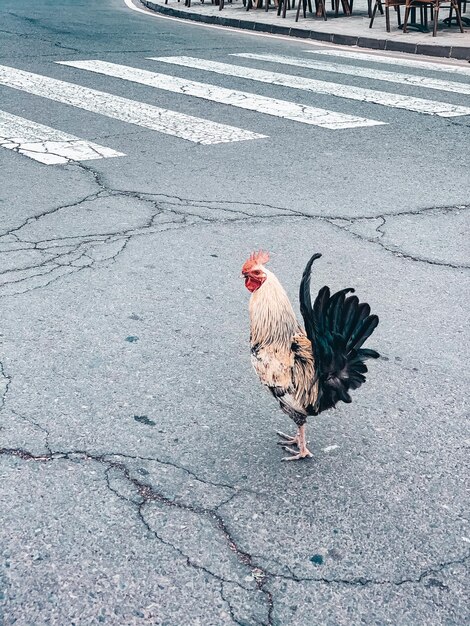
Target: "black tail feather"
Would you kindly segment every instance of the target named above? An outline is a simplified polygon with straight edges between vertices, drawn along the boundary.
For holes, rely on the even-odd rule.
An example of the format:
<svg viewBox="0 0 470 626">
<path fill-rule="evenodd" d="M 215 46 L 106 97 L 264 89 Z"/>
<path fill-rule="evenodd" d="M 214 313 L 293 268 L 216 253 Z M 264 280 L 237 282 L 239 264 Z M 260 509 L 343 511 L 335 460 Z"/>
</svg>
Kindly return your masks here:
<svg viewBox="0 0 470 626">
<path fill-rule="evenodd" d="M 335 406 L 339 400 L 347 403 L 351 402 L 350 390 L 358 389 L 365 381 L 368 369 L 364 361 L 379 358 L 379 353 L 374 350 L 362 347 L 378 325 L 379 320 L 376 315 L 371 315 L 369 303 L 360 303 L 356 296 L 346 296 L 355 290 L 350 288 L 344 289 L 331 295 L 327 285 L 320 290 L 312 307 L 310 291 L 310 278 L 313 261 L 320 257 L 320 254 L 315 254 L 309 261 L 304 271 L 300 288 L 300 305 L 307 335 L 312 343 L 312 349 L 314 353 L 316 373 L 315 378 L 319 384 L 318 400 L 312 410 L 315 414 Z"/>
<path fill-rule="evenodd" d="M 358 314 L 359 300 L 356 296 L 351 296 L 346 299 L 345 306 L 343 310 L 343 314 L 342 318 L 343 322 L 343 333 L 346 338 L 350 337 L 351 328 L 354 328 L 356 318 Z"/>
<path fill-rule="evenodd" d="M 315 335 L 314 320 L 312 314 L 311 316 L 312 309 L 310 285 L 312 265 L 314 261 L 322 256 L 320 253 L 316 253 L 309 260 L 304 270 L 301 282 L 299 296 L 301 313 L 305 323 L 305 329 L 308 337 Z"/>
<path fill-rule="evenodd" d="M 362 349 L 358 350 L 358 354 L 363 360 L 366 359 L 371 358 L 375 359 L 380 358 L 380 354 L 376 351 L 371 349 L 360 348 Z"/>
<path fill-rule="evenodd" d="M 347 288 L 342 290 L 335 293 L 330 299 L 330 303 L 328 307 L 328 326 L 331 328 L 332 332 L 338 332 L 341 327 L 341 316 L 345 300 L 346 294 L 350 292 L 354 292 L 354 289 L 350 288 Z"/>
<path fill-rule="evenodd" d="M 377 326 L 379 321 L 378 317 L 375 315 L 370 315 L 358 323 L 352 334 L 350 339 L 347 344 L 347 350 L 359 349 L 367 339 L 373 332 Z"/>
<path fill-rule="evenodd" d="M 314 305 L 314 316 L 319 332 L 323 333 L 325 329 L 326 317 L 326 311 L 328 304 L 330 296 L 330 291 L 328 287 L 324 286 L 319 292 L 315 300 Z"/>
</svg>

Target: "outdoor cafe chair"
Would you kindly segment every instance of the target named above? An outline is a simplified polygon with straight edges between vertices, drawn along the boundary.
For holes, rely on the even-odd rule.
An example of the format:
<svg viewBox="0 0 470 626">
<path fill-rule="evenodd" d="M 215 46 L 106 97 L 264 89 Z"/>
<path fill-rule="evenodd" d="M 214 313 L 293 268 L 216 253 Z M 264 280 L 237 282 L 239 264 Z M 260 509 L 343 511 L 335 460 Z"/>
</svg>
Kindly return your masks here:
<svg viewBox="0 0 470 626">
<path fill-rule="evenodd" d="M 352 14 L 353 0 L 331 0 L 331 9 L 335 11 L 335 17 L 338 17 L 340 4 L 341 3 L 344 15 L 349 16 Z M 303 9 L 303 17 L 306 18 L 307 1 L 310 14 L 313 13 L 311 0 L 299 0 L 295 21 L 298 21 L 300 14 L 300 10 Z M 326 22 L 327 19 L 326 7 L 325 4 L 326 0 L 315 0 L 315 13 L 317 17 L 323 17 Z M 280 0 L 281 2 L 285 2 L 287 0 Z M 372 0 L 367 0 L 370 4 Z"/>
<path fill-rule="evenodd" d="M 406 0 L 406 6 L 403 27 L 403 32 L 406 33 L 407 31 L 408 22 L 410 11 L 417 6 L 422 5 L 430 6 L 433 12 L 433 37 L 437 35 L 438 19 L 440 7 L 445 4 L 450 4 L 450 9 L 448 22 L 451 23 L 453 10 L 455 11 L 457 22 L 462 33 L 464 32 L 459 7 L 457 0 Z"/>
<path fill-rule="evenodd" d="M 312 3 L 311 0 L 298 0 L 298 4 L 297 9 L 295 21 L 298 22 L 299 17 L 301 8 L 303 9 L 303 17 L 306 18 L 307 1 L 308 3 L 309 12 L 313 13 Z M 325 22 L 327 19 L 325 4 L 325 0 L 315 0 L 316 10 L 316 15 L 324 17 Z M 286 1 L 282 0 L 280 1 Z"/>
<path fill-rule="evenodd" d="M 390 33 L 390 8 L 394 8 L 397 13 L 398 27 L 401 27 L 401 21 L 400 6 L 406 6 L 406 0 L 382 0 L 376 0 L 374 8 L 372 12 L 371 19 L 369 24 L 369 28 L 372 28 L 377 10 L 378 8 L 381 13 L 383 13 L 383 5 L 385 8 L 386 31 Z"/>
</svg>

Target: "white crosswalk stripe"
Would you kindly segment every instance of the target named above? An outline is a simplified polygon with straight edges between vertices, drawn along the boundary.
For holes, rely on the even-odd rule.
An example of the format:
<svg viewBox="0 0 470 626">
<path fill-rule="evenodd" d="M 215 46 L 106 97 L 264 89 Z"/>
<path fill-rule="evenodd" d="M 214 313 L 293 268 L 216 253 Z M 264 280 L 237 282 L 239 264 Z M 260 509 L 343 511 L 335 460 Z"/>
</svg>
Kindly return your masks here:
<svg viewBox="0 0 470 626">
<path fill-rule="evenodd" d="M 232 56 L 298 67 L 323 71 L 328 72 L 372 79 L 392 83 L 409 85 L 448 92 L 470 95 L 470 83 L 449 81 L 398 72 L 393 72 L 322 61 L 318 61 L 310 59 L 296 58 L 283 55 L 274 55 L 246 53 L 237 53 L 229 56 Z"/>
<path fill-rule="evenodd" d="M 417 59 L 412 59 L 405 57 L 396 57 L 351 51 L 337 50 L 315 50 L 309 49 L 304 51 L 312 54 L 326 56 L 331 56 L 341 58 L 354 59 L 384 64 L 428 70 L 429 71 L 444 72 L 450 74 L 458 74 L 466 76 L 470 76 L 470 67 L 442 63 L 438 63 L 430 61 L 424 61 Z"/>
<path fill-rule="evenodd" d="M 303 90 L 313 93 L 337 96 L 342 98 L 378 104 L 387 107 L 403 109 L 416 112 L 443 117 L 456 117 L 470 114 L 470 107 L 461 106 L 448 103 L 381 91 L 307 78 L 213 61 L 183 56 L 175 57 L 152 57 L 152 59 L 161 62 L 210 71 L 215 73 L 232 76 Z"/>
<path fill-rule="evenodd" d="M 142 69 L 96 60 L 85 60 L 83 61 L 62 61 L 61 64 L 94 72 L 181 94 L 193 96 L 236 107 L 250 110 L 307 124 L 333 129 L 352 128 L 366 126 L 381 125 L 383 122 L 345 114 L 332 112 L 327 110 L 245 92 L 193 81 L 169 75 L 152 72 Z"/>
<path fill-rule="evenodd" d="M 123 153 L 77 137 L 59 130 L 5 112 L 0 110 L 0 147 L 12 150 L 44 164 L 64 164 L 73 161 L 80 161 L 114 157 L 125 156 Z"/>
<path fill-rule="evenodd" d="M 99 114 L 185 139 L 192 142 L 206 145 L 263 138 L 263 135 L 169 110 L 67 82 L 5 66 L 0 66 L 0 84 Z"/>
<path fill-rule="evenodd" d="M 265 135 L 152 105 L 83 86 L 11 67 L 0 65 L 0 85 L 101 115 L 197 143 L 207 145 L 267 138 Z M 184 96 L 190 96 L 259 113 L 332 130 L 379 126 L 386 122 L 243 91 L 132 67 L 98 60 L 58 61 L 58 64 L 128 81 Z M 383 56 L 352 51 L 323 50 L 307 50 L 322 58 L 304 58 L 253 53 L 235 53 L 227 56 L 282 65 L 354 76 L 418 88 L 424 88 L 470 96 L 470 83 L 460 77 L 470 75 L 470 68 L 406 58 Z M 323 95 L 327 95 L 447 118 L 470 115 L 470 107 L 446 102 L 354 86 L 284 73 L 185 56 L 149 57 L 154 61 Z M 45 164 L 65 164 L 70 162 L 124 156 L 123 153 L 65 132 L 0 110 L 0 146 Z M 458 81 L 403 72 L 404 66 L 459 76 Z M 344 64 L 332 57 L 400 66 L 394 71 L 357 64 Z"/>
</svg>

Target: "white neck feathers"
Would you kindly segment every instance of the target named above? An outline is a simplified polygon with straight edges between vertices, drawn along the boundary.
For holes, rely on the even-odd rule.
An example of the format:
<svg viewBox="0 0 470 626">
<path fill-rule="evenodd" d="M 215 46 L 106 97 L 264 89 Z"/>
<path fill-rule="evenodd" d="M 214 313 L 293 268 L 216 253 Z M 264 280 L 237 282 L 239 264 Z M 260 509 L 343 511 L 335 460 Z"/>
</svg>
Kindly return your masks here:
<svg viewBox="0 0 470 626">
<path fill-rule="evenodd" d="M 267 276 L 262 286 L 253 293 L 250 299 L 249 308 L 251 327 L 251 345 L 265 345 L 273 343 L 278 343 L 286 346 L 291 344 L 293 335 L 300 330 L 293 308 L 284 289 L 274 274 L 268 270 L 263 269 Z"/>
</svg>

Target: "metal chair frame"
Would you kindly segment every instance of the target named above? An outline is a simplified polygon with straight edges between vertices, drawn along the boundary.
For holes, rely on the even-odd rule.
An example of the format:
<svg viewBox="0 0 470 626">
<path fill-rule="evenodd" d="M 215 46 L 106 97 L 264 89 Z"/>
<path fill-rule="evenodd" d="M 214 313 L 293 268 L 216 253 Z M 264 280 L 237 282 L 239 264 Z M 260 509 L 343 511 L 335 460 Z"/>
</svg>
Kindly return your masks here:
<svg viewBox="0 0 470 626">
<path fill-rule="evenodd" d="M 455 10 L 457 21 L 462 34 L 464 31 L 459 9 L 456 0 L 406 0 L 405 15 L 403 25 L 403 32 L 406 33 L 410 11 L 413 7 L 425 5 L 431 6 L 433 13 L 433 37 L 435 37 L 437 33 L 439 11 L 442 4 L 450 3 L 449 22 L 450 23 L 452 16 L 452 11 Z"/>
<path fill-rule="evenodd" d="M 376 14 L 378 8 L 383 15 L 383 6 L 385 6 L 386 32 L 390 32 L 391 28 L 390 23 L 390 8 L 393 7 L 397 13 L 398 27 L 402 27 L 401 18 L 400 7 L 406 6 L 406 0 L 382 0 L 376 0 L 369 25 L 369 28 L 372 28 Z"/>
<path fill-rule="evenodd" d="M 299 0 L 297 8 L 296 16 L 295 20 L 297 23 L 299 18 L 301 7 L 303 11 L 303 17 L 306 18 L 306 14 L 307 2 L 308 4 L 309 12 L 313 14 L 313 9 L 311 0 Z M 324 0 L 315 0 L 316 8 L 316 15 L 319 16 L 321 15 L 326 22 L 327 18 L 326 11 Z"/>
</svg>

